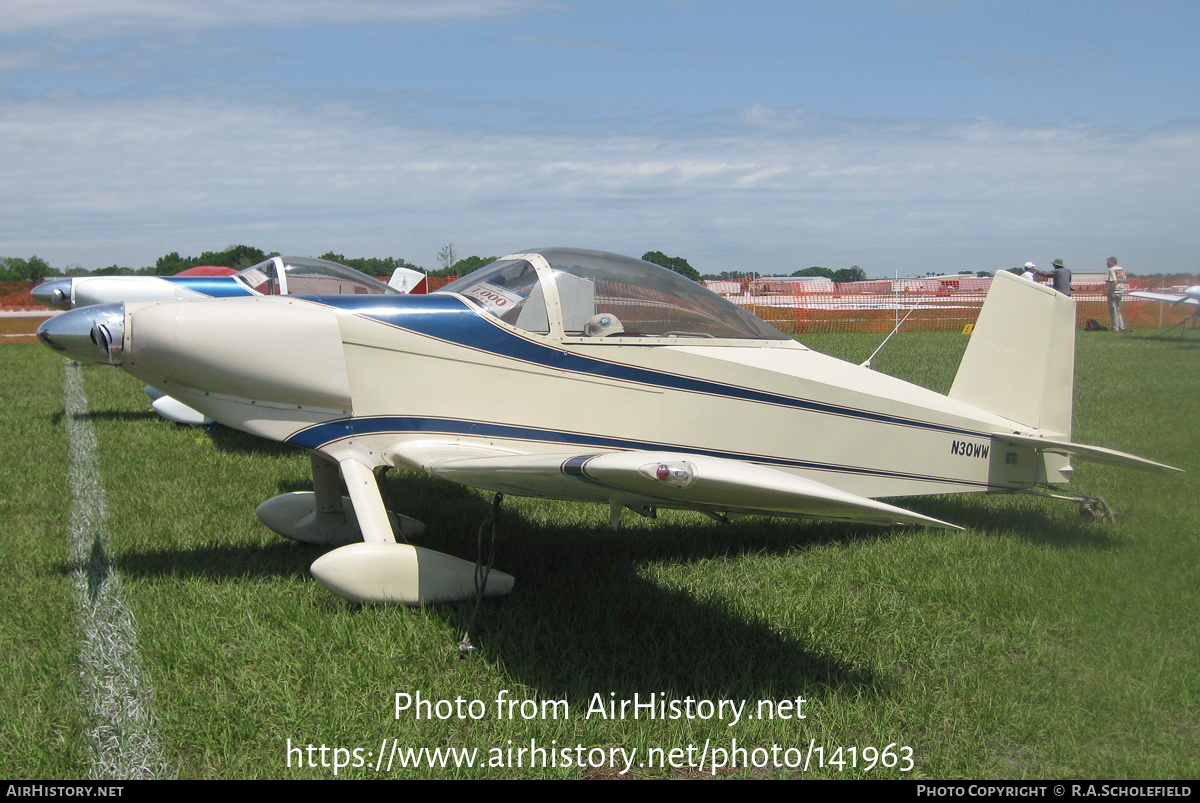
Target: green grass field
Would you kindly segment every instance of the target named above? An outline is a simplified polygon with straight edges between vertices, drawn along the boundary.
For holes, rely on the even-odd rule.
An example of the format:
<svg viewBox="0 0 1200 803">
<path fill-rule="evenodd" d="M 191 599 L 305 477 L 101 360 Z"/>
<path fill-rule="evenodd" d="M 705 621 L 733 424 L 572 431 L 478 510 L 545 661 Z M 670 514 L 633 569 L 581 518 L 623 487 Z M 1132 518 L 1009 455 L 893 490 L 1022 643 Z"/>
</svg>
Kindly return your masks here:
<svg viewBox="0 0 1200 803">
<path fill-rule="evenodd" d="M 153 414 L 137 382 L 114 370 L 83 371 L 107 505 L 107 552 L 135 621 L 139 660 L 171 770 L 184 778 L 328 778 L 334 767 L 301 767 L 296 747 L 358 749 L 362 765 L 338 768 L 338 777 L 609 777 L 624 767 L 564 767 L 563 749 L 637 750 L 631 774 L 641 777 L 706 777 L 714 749 L 745 748 L 717 777 L 1098 778 L 1193 778 L 1200 775 L 1200 511 L 1200 428 L 1193 407 L 1200 381 L 1200 343 L 1139 334 L 1079 333 L 1075 438 L 1183 467 L 1175 476 L 1080 463 L 1071 490 L 1105 497 L 1118 513 L 1116 525 L 1085 524 L 1072 504 L 1024 496 L 960 496 L 904 500 L 908 507 L 967 526 L 963 532 L 746 519 L 724 527 L 699 516 L 668 513 L 649 523 L 627 514 L 620 533 L 608 530 L 606 508 L 508 499 L 496 565 L 518 578 L 514 594 L 485 604 L 473 656 L 460 658 L 455 647 L 472 609 L 467 603 L 418 609 L 352 606 L 333 597 L 307 574 L 319 550 L 283 541 L 257 522 L 253 507 L 275 494 L 310 487 L 306 454 L 224 429 L 212 433 L 170 425 Z M 0 469 L 1 662 L 0 767 L 9 778 L 81 778 L 93 773 L 88 714 L 79 668 L 80 629 L 67 532 L 70 511 L 62 359 L 38 345 L 0 347 L 7 389 L 0 423 L 8 453 Z M 470 559 L 489 497 L 424 476 L 390 474 L 393 507 L 428 523 L 425 545 Z M 588 711 L 593 702 L 653 695 L 676 699 L 748 701 L 744 712 L 758 713 L 759 701 L 804 700 L 800 718 L 684 719 L 607 719 Z M 945 392 L 967 339 L 949 332 L 898 335 L 873 363 L 876 368 Z M 393 747 L 478 749 L 477 766 L 375 769 L 375 753 Z M 427 700 L 482 705 L 482 719 L 395 716 L 395 695 L 419 693 Z M 870 355 L 880 336 L 828 335 L 806 339 L 815 348 L 858 362 Z M 496 716 L 497 697 L 547 703 L 534 718 Z M 555 752 L 557 767 L 512 766 L 531 741 Z M 824 748 L 806 770 L 785 766 L 812 746 Z"/>
</svg>

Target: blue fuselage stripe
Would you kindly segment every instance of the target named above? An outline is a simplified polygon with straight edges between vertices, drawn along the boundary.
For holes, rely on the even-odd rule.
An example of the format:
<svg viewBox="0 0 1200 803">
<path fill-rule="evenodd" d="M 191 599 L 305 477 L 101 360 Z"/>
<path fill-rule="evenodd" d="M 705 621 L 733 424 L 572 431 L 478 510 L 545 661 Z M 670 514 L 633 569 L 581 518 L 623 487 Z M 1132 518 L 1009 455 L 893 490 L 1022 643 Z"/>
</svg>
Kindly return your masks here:
<svg viewBox="0 0 1200 803">
<path fill-rule="evenodd" d="M 454 295 L 436 293 L 431 295 L 390 297 L 370 296 L 316 296 L 313 301 L 360 315 L 380 322 L 467 348 L 556 370 L 651 386 L 794 408 L 812 412 L 978 438 L 990 438 L 990 433 L 794 397 L 597 359 L 541 344 L 515 334 L 494 323 Z"/>
<path fill-rule="evenodd" d="M 784 468 L 850 474 L 904 480 L 946 482 L 983 488 L 988 484 L 956 477 L 950 478 L 753 454 L 603 436 L 592 434 L 451 418 L 394 416 L 366 416 L 340 419 L 308 427 L 289 437 L 286 442 L 311 449 L 323 447 L 344 439 L 374 435 L 444 435 L 558 444 L 576 449 L 599 449 L 629 451 L 672 451 L 742 461 Z"/>
<path fill-rule="evenodd" d="M 161 277 L 170 282 L 179 285 L 191 291 L 214 298 L 232 298 L 252 296 L 256 295 L 231 276 L 217 276 L 213 277 L 191 276 L 179 277 Z"/>
</svg>

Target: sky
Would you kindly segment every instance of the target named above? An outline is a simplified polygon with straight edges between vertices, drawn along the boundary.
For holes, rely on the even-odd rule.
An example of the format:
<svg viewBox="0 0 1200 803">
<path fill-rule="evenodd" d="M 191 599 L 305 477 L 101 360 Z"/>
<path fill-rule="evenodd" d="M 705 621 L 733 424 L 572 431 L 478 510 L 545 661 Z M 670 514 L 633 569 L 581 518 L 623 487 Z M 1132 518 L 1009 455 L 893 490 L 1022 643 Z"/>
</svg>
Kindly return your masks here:
<svg viewBox="0 0 1200 803">
<path fill-rule="evenodd" d="M 703 274 L 735 269 L 784 274 L 808 266 L 862 267 L 871 277 L 998 269 L 1062 258 L 1075 271 L 1100 270 L 1112 254 L 1132 273 L 1200 272 L 1200 5 L 1192 0 L 791 0 L 580 0 L 0 0 L 0 256 L 40 256 L 56 267 L 146 266 L 172 250 L 187 256 L 240 243 L 294 255 L 395 256 L 432 269 L 447 242 L 461 255 L 493 256 L 546 246 L 586 247 L 636 256 L 654 250 L 685 258 Z"/>
</svg>

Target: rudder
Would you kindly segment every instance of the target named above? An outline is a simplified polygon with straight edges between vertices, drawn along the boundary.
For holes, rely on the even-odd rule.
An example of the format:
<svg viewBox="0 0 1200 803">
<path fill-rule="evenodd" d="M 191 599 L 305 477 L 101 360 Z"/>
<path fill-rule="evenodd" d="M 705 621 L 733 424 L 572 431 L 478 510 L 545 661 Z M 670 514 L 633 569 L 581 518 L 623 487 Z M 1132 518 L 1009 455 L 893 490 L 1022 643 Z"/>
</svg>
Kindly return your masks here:
<svg viewBox="0 0 1200 803">
<path fill-rule="evenodd" d="M 994 278 L 949 394 L 953 398 L 1050 434 L 1070 438 L 1072 425 L 1075 323 L 1074 303 L 1072 299 L 1046 286 L 1020 278 L 1006 271 L 999 271 Z"/>
</svg>

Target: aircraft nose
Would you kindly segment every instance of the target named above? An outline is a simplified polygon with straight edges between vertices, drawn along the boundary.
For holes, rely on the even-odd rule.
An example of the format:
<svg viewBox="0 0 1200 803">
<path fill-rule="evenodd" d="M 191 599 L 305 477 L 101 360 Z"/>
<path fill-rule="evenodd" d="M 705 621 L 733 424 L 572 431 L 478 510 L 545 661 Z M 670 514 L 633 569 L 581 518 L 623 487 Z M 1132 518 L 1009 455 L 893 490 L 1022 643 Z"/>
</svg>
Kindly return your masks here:
<svg viewBox="0 0 1200 803">
<path fill-rule="evenodd" d="M 279 297 L 246 299 L 213 299 L 163 302 L 131 306 L 128 317 L 130 350 L 124 357 L 124 369 L 159 388 L 169 385 L 263 403 L 282 404 L 295 410 L 300 405 L 348 410 L 351 404 L 341 333 L 336 315 L 321 305 Z"/>
<path fill-rule="evenodd" d="M 71 306 L 71 279 L 58 279 L 45 282 L 32 289 L 31 294 L 34 299 L 45 306 L 62 310 L 68 310 Z"/>
<path fill-rule="evenodd" d="M 119 365 L 122 361 L 124 326 L 125 315 L 123 302 L 78 308 L 49 319 L 38 328 L 37 335 L 42 343 L 64 355 L 83 363 Z"/>
</svg>

